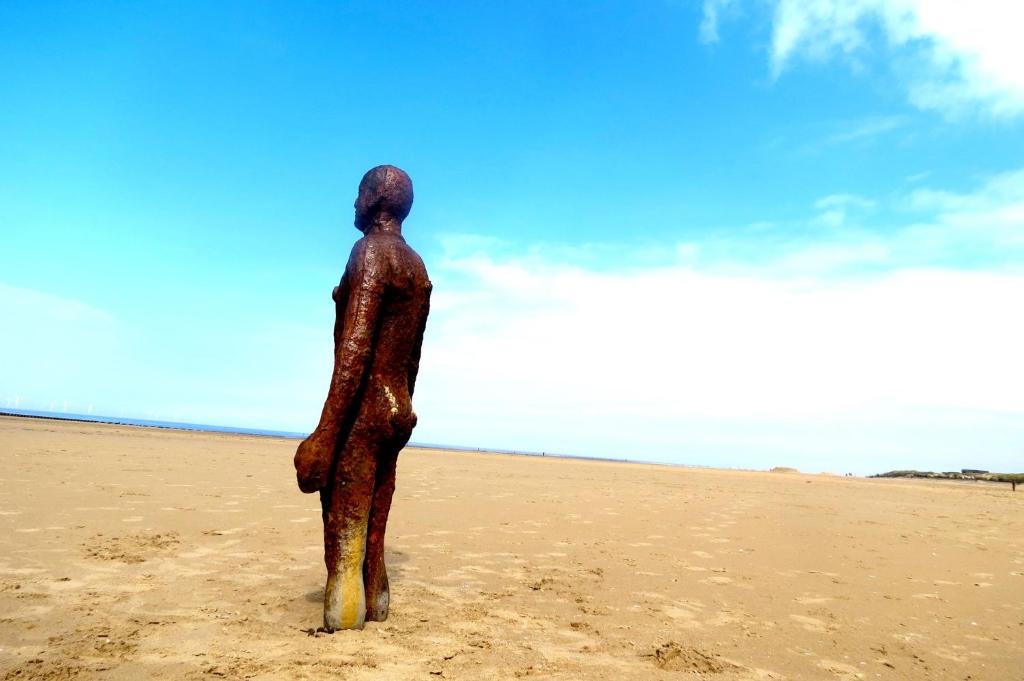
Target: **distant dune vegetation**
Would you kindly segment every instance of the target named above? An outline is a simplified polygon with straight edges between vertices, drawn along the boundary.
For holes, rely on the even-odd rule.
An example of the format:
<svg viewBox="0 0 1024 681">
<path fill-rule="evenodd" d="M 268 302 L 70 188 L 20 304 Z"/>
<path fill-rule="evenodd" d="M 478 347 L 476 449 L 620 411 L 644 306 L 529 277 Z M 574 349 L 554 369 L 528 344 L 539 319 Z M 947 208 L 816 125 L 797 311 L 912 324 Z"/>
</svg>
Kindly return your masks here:
<svg viewBox="0 0 1024 681">
<path fill-rule="evenodd" d="M 987 471 L 975 469 L 962 469 L 961 471 L 941 472 L 910 470 L 896 470 L 871 476 L 877 478 L 922 478 L 983 481 L 1009 483 L 1015 486 L 1024 482 L 1024 473 L 994 473 Z"/>
</svg>

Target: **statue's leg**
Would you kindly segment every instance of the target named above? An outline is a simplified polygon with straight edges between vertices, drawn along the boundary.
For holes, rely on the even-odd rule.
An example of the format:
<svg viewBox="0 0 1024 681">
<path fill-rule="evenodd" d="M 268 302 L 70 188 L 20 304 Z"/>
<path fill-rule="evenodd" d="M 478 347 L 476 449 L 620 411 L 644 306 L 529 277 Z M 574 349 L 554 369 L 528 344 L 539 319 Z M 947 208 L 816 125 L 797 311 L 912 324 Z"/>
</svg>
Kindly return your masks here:
<svg viewBox="0 0 1024 681">
<path fill-rule="evenodd" d="M 332 491 L 327 500 L 324 525 L 325 557 L 328 575 L 324 599 L 324 628 L 328 630 L 363 628 L 366 608 L 363 578 L 363 567 L 366 551 L 367 526 L 374 490 L 378 449 L 368 433 L 354 428 L 338 458 Z"/>
<path fill-rule="evenodd" d="M 382 448 L 376 474 L 376 482 L 368 526 L 365 572 L 366 606 L 366 621 L 385 621 L 388 615 L 390 595 L 384 556 L 384 547 L 386 526 L 394 491 L 398 450 L 394 446 Z"/>
</svg>

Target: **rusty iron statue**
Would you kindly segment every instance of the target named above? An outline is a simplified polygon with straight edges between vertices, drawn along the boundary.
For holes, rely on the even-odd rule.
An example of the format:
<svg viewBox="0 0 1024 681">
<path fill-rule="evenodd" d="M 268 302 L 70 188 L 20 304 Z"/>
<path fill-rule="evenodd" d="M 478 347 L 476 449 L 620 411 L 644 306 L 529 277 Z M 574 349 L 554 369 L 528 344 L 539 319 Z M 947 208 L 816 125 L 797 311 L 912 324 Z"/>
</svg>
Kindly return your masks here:
<svg viewBox="0 0 1024 681">
<path fill-rule="evenodd" d="M 355 204 L 355 226 L 365 235 L 355 243 L 344 273 L 332 296 L 336 306 L 334 370 L 318 427 L 299 446 L 294 459 L 299 488 L 305 493 L 320 492 L 324 529 L 325 559 L 328 574 L 324 597 L 324 629 L 330 630 L 362 628 L 365 621 L 384 621 L 388 614 L 390 595 L 384 557 L 384 535 L 394 490 L 397 456 L 408 441 L 417 419 L 411 405 L 432 287 L 421 258 L 406 243 L 400 230 L 414 200 L 411 180 L 403 170 L 384 164 L 370 170 L 362 179 Z"/>
</svg>

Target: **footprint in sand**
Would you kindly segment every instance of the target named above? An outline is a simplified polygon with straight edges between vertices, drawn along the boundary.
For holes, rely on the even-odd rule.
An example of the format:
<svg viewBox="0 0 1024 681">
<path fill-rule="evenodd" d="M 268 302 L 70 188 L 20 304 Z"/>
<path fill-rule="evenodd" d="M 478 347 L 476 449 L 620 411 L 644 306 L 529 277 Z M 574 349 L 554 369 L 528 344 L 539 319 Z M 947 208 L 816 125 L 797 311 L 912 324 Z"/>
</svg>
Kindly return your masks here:
<svg viewBox="0 0 1024 681">
<path fill-rule="evenodd" d="M 730 584 L 734 581 L 730 578 L 725 576 L 718 576 L 716 575 L 700 580 L 704 583 L 718 585 L 725 585 Z"/>
<path fill-rule="evenodd" d="M 156 554 L 172 548 L 180 543 L 179 535 L 175 532 L 159 534 L 151 534 L 141 533 L 135 535 L 106 537 L 97 534 L 82 545 L 87 558 L 130 563 L 141 563 Z"/>
<path fill-rule="evenodd" d="M 673 641 L 669 641 L 655 649 L 652 653 L 645 656 L 650 658 L 658 668 L 668 671 L 683 671 L 702 675 L 711 674 L 721 674 L 734 671 L 740 671 L 741 667 L 715 654 L 709 654 L 697 649 L 683 647 Z"/>
<path fill-rule="evenodd" d="M 832 660 L 823 659 L 818 661 L 817 666 L 822 669 L 835 675 L 843 679 L 860 679 L 864 678 L 864 674 L 855 667 L 851 665 Z"/>
<path fill-rule="evenodd" d="M 817 633 L 822 633 L 826 631 L 825 623 L 822 621 L 816 618 L 808 616 L 795 614 L 790 614 L 789 617 L 793 620 L 801 625 L 805 630 Z"/>
<path fill-rule="evenodd" d="M 692 620 L 696 617 L 697 613 L 683 608 L 672 606 L 667 606 L 662 609 L 667 616 L 675 620 Z M 701 623 L 694 623 L 699 627 Z"/>
<path fill-rule="evenodd" d="M 968 657 L 965 655 L 949 649 L 943 648 L 939 648 L 931 651 L 936 656 L 953 662 L 962 663 L 968 662 Z"/>
</svg>

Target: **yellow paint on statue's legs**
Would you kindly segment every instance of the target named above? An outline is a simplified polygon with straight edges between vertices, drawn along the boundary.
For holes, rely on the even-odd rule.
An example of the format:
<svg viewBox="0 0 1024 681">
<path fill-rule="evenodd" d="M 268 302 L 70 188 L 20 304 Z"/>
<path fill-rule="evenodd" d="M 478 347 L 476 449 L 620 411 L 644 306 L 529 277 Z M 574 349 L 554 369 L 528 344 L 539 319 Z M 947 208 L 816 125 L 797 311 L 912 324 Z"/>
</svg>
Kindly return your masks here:
<svg viewBox="0 0 1024 681">
<path fill-rule="evenodd" d="M 365 622 L 366 607 L 363 577 L 363 563 L 365 555 L 366 535 L 366 527 L 354 528 L 342 544 L 343 551 L 336 569 L 330 572 L 325 590 L 324 617 L 324 628 L 331 631 L 342 629 L 362 629 Z"/>
</svg>

